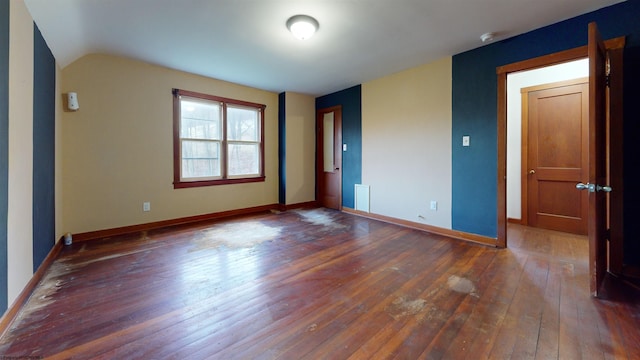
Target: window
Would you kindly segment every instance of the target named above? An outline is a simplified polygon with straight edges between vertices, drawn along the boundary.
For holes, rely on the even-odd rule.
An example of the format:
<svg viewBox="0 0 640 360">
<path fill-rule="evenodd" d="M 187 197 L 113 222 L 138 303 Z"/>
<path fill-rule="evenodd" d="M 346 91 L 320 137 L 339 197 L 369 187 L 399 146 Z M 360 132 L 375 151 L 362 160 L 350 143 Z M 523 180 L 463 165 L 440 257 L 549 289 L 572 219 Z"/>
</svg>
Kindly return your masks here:
<svg viewBox="0 0 640 360">
<path fill-rule="evenodd" d="M 263 133 L 265 105 L 218 97 L 174 88 L 174 188 L 179 188 L 264 181 L 264 137 Z"/>
</svg>

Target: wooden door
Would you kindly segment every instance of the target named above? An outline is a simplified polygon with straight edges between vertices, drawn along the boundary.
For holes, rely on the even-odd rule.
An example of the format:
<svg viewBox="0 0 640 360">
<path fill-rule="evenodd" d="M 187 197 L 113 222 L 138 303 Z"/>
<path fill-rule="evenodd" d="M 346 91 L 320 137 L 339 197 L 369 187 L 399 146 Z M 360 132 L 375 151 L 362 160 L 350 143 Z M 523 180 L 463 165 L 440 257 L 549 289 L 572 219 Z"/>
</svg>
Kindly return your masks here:
<svg viewBox="0 0 640 360">
<path fill-rule="evenodd" d="M 614 190 L 609 195 L 609 205 L 608 209 L 609 217 L 608 228 L 609 240 L 608 259 L 609 271 L 618 275 L 623 275 L 624 269 L 630 269 L 624 266 L 624 217 L 623 148 L 623 65 L 625 38 L 617 38 L 615 45 L 605 41 L 607 49 L 609 66 L 608 77 L 608 124 L 608 144 L 609 184 Z"/>
<path fill-rule="evenodd" d="M 342 110 L 340 106 L 317 110 L 317 137 L 316 141 L 317 147 L 316 194 L 316 198 L 320 205 L 329 208 L 340 210 L 342 201 L 342 178 L 341 174 L 342 162 Z"/>
<path fill-rule="evenodd" d="M 590 23 L 588 29 L 589 85 L 589 139 L 589 166 L 588 183 L 582 187 L 589 195 L 588 210 L 589 263 L 590 271 L 590 290 L 596 297 L 607 270 L 607 193 L 612 190 L 605 186 L 607 178 L 606 124 L 607 106 L 606 79 L 607 51 L 595 23 Z"/>
<path fill-rule="evenodd" d="M 574 185 L 586 178 L 588 166 L 588 78 L 574 80 L 526 88 L 522 89 L 523 105 L 523 175 L 523 212 L 528 226 L 537 227 L 583 235 L 587 234 L 588 195 L 576 189 Z"/>
</svg>

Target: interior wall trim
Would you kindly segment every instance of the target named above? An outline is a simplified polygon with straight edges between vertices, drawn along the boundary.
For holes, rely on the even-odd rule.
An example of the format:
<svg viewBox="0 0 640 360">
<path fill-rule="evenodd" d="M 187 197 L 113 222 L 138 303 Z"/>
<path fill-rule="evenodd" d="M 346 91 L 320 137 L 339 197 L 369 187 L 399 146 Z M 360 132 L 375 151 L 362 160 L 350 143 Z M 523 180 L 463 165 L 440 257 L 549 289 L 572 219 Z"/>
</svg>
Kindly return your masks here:
<svg viewBox="0 0 640 360">
<path fill-rule="evenodd" d="M 455 239 L 477 243 L 494 247 L 498 247 L 496 238 L 489 237 L 465 232 L 442 228 L 430 225 L 410 221 L 382 215 L 360 211 L 351 208 L 343 207 L 342 210 L 343 212 L 367 218 L 381 221 L 405 227 L 423 231 Z"/>
<path fill-rule="evenodd" d="M 46 272 L 53 263 L 62 249 L 63 245 L 63 241 L 59 239 L 51 249 L 34 274 L 15 300 L 0 319 L 0 338 L 4 337 L 5 333 L 10 327 L 20 310 L 29 299 L 38 283 L 42 280 Z"/>
<path fill-rule="evenodd" d="M 311 201 L 292 204 L 280 204 L 279 206 L 279 210 L 281 211 L 285 211 L 298 209 L 307 208 L 315 208 L 320 206 L 316 200 Z"/>
<path fill-rule="evenodd" d="M 158 229 L 172 226 L 189 224 L 206 221 L 264 212 L 275 210 L 279 210 L 279 204 L 270 204 L 260 206 L 219 212 L 180 218 L 166 220 L 122 227 L 72 234 L 74 242 L 81 242 L 95 240 L 110 237 L 129 234 L 138 232 Z"/>
<path fill-rule="evenodd" d="M 314 199 L 313 201 L 287 205 L 279 204 L 271 204 L 254 207 L 238 209 L 186 217 L 134 225 L 108 229 L 72 234 L 74 242 L 82 242 L 135 233 L 137 232 L 154 230 L 172 226 L 189 224 L 213 220 L 233 217 L 254 214 L 271 211 L 285 211 L 295 209 L 310 207 L 317 207 L 317 203 Z"/>
</svg>

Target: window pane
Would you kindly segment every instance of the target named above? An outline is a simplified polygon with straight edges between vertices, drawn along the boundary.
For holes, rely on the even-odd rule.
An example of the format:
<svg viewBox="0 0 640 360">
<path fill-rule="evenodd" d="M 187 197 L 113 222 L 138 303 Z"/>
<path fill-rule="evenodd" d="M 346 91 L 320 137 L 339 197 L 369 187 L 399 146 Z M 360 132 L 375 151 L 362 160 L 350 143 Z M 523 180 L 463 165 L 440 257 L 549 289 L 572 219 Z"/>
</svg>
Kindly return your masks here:
<svg viewBox="0 0 640 360">
<path fill-rule="evenodd" d="M 221 173 L 220 170 L 220 143 L 213 141 L 198 141 L 184 140 L 182 143 L 182 178 L 214 177 L 219 177 Z"/>
<path fill-rule="evenodd" d="M 259 132 L 258 128 L 259 118 L 259 112 L 256 108 L 251 108 L 231 106 L 227 106 L 227 136 L 228 140 L 243 141 L 259 141 Z"/>
<path fill-rule="evenodd" d="M 334 162 L 334 112 L 324 114 L 323 120 L 323 157 L 324 161 L 323 168 L 325 172 L 334 172 L 335 169 Z"/>
<path fill-rule="evenodd" d="M 260 156 L 259 155 L 259 144 L 240 144 L 234 143 L 228 145 L 228 171 L 230 176 L 245 175 L 259 175 Z"/>
<path fill-rule="evenodd" d="M 221 107 L 219 103 L 215 102 L 208 102 L 189 99 L 190 100 L 183 99 L 181 102 L 181 138 L 221 140 Z"/>
</svg>

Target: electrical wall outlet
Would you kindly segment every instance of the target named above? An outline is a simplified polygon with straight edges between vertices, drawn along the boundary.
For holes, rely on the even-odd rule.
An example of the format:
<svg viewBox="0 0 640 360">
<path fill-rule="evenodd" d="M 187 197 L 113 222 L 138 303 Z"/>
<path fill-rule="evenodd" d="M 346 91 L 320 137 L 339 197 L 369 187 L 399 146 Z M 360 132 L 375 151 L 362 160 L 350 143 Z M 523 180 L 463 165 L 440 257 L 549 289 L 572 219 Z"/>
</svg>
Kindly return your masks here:
<svg viewBox="0 0 640 360">
<path fill-rule="evenodd" d="M 437 211 L 437 201 L 433 200 L 430 203 L 430 210 Z"/>
<path fill-rule="evenodd" d="M 150 210 L 150 202 L 143 202 L 143 211 L 145 212 L 149 212 Z"/>
</svg>

